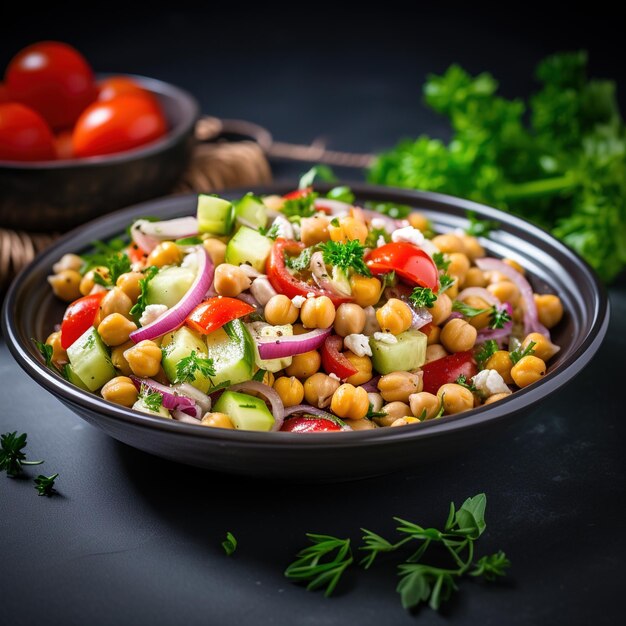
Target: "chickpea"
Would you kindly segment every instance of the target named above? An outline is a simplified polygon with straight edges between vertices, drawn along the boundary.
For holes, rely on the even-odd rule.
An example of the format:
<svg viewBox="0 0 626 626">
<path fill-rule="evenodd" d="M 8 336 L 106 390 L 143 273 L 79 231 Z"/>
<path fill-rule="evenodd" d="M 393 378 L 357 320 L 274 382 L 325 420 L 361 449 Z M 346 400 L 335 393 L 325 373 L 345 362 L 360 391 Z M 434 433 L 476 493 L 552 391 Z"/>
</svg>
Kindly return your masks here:
<svg viewBox="0 0 626 626">
<path fill-rule="evenodd" d="M 546 365 L 543 360 L 535 356 L 530 355 L 522 358 L 511 368 L 511 375 L 515 383 L 518 387 L 523 388 L 541 379 L 546 374 Z"/>
<path fill-rule="evenodd" d="M 357 304 L 351 303 L 342 303 L 337 309 L 334 324 L 335 332 L 342 337 L 352 334 L 361 334 L 365 326 L 366 316 L 365 312 L 362 307 Z"/>
<path fill-rule="evenodd" d="M 445 293 L 439 294 L 434 304 L 429 310 L 432 316 L 432 323 L 435 325 L 439 325 L 448 319 L 452 311 L 452 302 L 449 296 Z"/>
<path fill-rule="evenodd" d="M 446 323 L 441 332 L 441 342 L 446 349 L 451 352 L 462 352 L 470 350 L 475 344 L 477 336 L 477 330 L 467 322 L 461 319 L 455 318 Z"/>
<path fill-rule="evenodd" d="M 414 417 L 410 416 L 406 416 L 396 420 L 390 424 L 390 427 L 398 427 L 405 426 L 418 423 L 421 421 Z"/>
<path fill-rule="evenodd" d="M 321 363 L 320 353 L 316 350 L 313 350 L 305 353 L 296 355 L 292 357 L 292 363 L 285 369 L 285 373 L 289 376 L 294 376 L 301 379 L 307 379 L 319 370 Z"/>
<path fill-rule="evenodd" d="M 534 294 L 534 299 L 536 306 L 539 320 L 546 328 L 550 329 L 557 325 L 561 320 L 563 316 L 563 306 L 559 297 L 552 294 Z"/>
<path fill-rule="evenodd" d="M 409 396 L 421 392 L 423 387 L 422 372 L 414 373 L 403 371 L 395 371 L 381 377 L 378 383 L 378 388 L 384 400 L 388 402 L 400 401 L 405 403 L 409 401 Z"/>
<path fill-rule="evenodd" d="M 203 241 L 203 246 L 216 267 L 224 263 L 225 259 L 226 243 L 216 238 L 209 238 Z"/>
<path fill-rule="evenodd" d="M 304 396 L 307 402 L 311 405 L 320 408 L 325 408 L 329 406 L 333 395 L 340 385 L 339 381 L 323 373 L 319 372 L 307 378 L 304 384 Z"/>
<path fill-rule="evenodd" d="M 447 234 L 437 235 L 432 239 L 432 243 L 442 252 L 448 254 L 455 253 L 465 253 L 465 245 L 463 239 L 454 234 L 449 233 Z"/>
<path fill-rule="evenodd" d="M 444 347 L 440 344 L 434 344 L 427 346 L 426 351 L 425 363 L 427 363 L 438 360 L 448 355 L 448 353 Z"/>
<path fill-rule="evenodd" d="M 421 420 L 426 420 L 434 418 L 437 414 L 440 408 L 440 401 L 438 397 L 430 392 L 421 392 L 409 395 L 409 402 L 412 414 L 417 418 Z"/>
<path fill-rule="evenodd" d="M 94 274 L 98 272 L 103 279 L 108 280 L 109 276 L 109 270 L 104 267 L 97 267 L 91 270 L 90 270 L 83 276 L 79 286 L 80 294 L 85 295 L 90 294 L 95 286 L 97 286 L 94 280 Z"/>
<path fill-rule="evenodd" d="M 305 328 L 328 328 L 333 325 L 336 314 L 335 308 L 331 300 L 326 296 L 320 296 L 318 297 L 308 298 L 302 305 L 300 311 L 300 316 L 302 323 Z"/>
<path fill-rule="evenodd" d="M 110 346 L 118 346 L 128 341 L 130 333 L 137 329 L 136 324 L 129 320 L 119 313 L 112 313 L 104 318 L 97 328 L 98 332 L 104 343 Z"/>
<path fill-rule="evenodd" d="M 54 273 L 57 274 L 61 273 L 64 270 L 74 270 L 79 272 L 83 264 L 83 261 L 79 255 L 68 253 L 70 254 L 64 254 L 58 262 L 54 264 L 52 268 Z"/>
<path fill-rule="evenodd" d="M 215 268 L 214 284 L 215 290 L 219 295 L 230 297 L 236 297 L 244 291 L 250 288 L 251 282 L 250 278 L 238 267 L 231 264 L 223 263 Z"/>
<path fill-rule="evenodd" d="M 356 387 L 347 383 L 343 383 L 334 393 L 331 400 L 331 411 L 340 417 L 355 419 L 361 419 L 367 414 L 369 407 L 369 401 L 366 390 L 361 387 Z"/>
<path fill-rule="evenodd" d="M 454 279 L 454 282 L 445 290 L 445 294 L 452 300 L 456 299 L 458 295 L 459 291 L 459 283 L 457 279 Z"/>
<path fill-rule="evenodd" d="M 488 405 L 509 397 L 511 394 L 510 392 L 508 393 L 500 393 L 494 394 L 490 396 L 484 401 L 484 405 Z"/>
<path fill-rule="evenodd" d="M 559 347 L 554 344 L 543 335 L 539 333 L 529 333 L 523 341 L 521 346 L 523 349 L 527 348 L 530 342 L 535 342 L 533 349 L 533 355 L 541 359 L 545 362 L 549 361 L 559 350 Z"/>
<path fill-rule="evenodd" d="M 138 392 L 132 380 L 125 376 L 119 376 L 110 380 L 102 387 L 101 392 L 102 397 L 107 401 L 127 407 L 132 407 L 137 400 L 138 396 Z"/>
<path fill-rule="evenodd" d="M 513 379 L 511 375 L 511 371 L 513 364 L 509 356 L 509 352 L 504 350 L 498 350 L 489 358 L 485 364 L 485 368 L 497 371 L 503 379 L 506 384 L 513 384 Z"/>
<path fill-rule="evenodd" d="M 128 362 L 124 356 L 124 352 L 135 345 L 131 340 L 121 345 L 114 347 L 111 352 L 111 361 L 114 367 L 126 376 L 130 376 L 133 373 Z"/>
<path fill-rule="evenodd" d="M 328 227 L 329 225 L 329 220 L 327 217 L 317 214 L 312 217 L 306 218 L 302 218 L 300 224 L 300 237 L 302 242 L 307 246 L 312 246 L 322 242 L 327 242 L 330 236 Z"/>
<path fill-rule="evenodd" d="M 463 287 L 486 287 L 488 282 L 482 270 L 476 267 L 470 267 L 467 273 L 463 282 Z"/>
<path fill-rule="evenodd" d="M 149 340 L 145 340 L 126 350 L 123 354 L 128 363 L 130 368 L 135 375 L 139 377 L 151 377 L 156 375 L 159 371 L 162 356 L 161 349 L 157 344 Z"/>
<path fill-rule="evenodd" d="M 99 312 L 101 320 L 114 313 L 118 313 L 131 320 L 130 309 L 132 308 L 133 304 L 128 295 L 118 287 L 114 287 L 113 289 L 109 290 L 100 303 Z"/>
<path fill-rule="evenodd" d="M 288 297 L 282 294 L 278 294 L 271 297 L 265 306 L 264 311 L 265 318 L 267 322 L 273 325 L 278 325 L 293 324 L 298 317 L 299 311 Z"/>
<path fill-rule="evenodd" d="M 370 357 L 366 355 L 361 357 L 349 351 L 342 353 L 358 371 L 346 379 L 346 382 L 356 386 L 361 385 L 372 379 L 372 363 Z"/>
<path fill-rule="evenodd" d="M 296 377 L 292 376 L 290 377 L 282 376 L 275 380 L 273 387 L 277 392 L 281 399 L 285 407 L 289 407 L 301 404 L 304 397 L 304 389 L 303 385 Z"/>
<path fill-rule="evenodd" d="M 223 413 L 217 412 L 207 412 L 203 417 L 200 423 L 205 426 L 209 427 L 227 429 L 233 429 L 235 428 L 229 416 Z"/>
<path fill-rule="evenodd" d="M 58 365 L 68 363 L 68 358 L 66 350 L 62 348 L 61 341 L 61 331 L 57 331 L 50 334 L 46 340 L 46 345 L 52 346 L 53 350 L 51 359 L 53 363 Z"/>
<path fill-rule="evenodd" d="M 373 429 L 378 428 L 377 424 L 366 417 L 361 419 L 343 419 L 344 423 L 348 426 L 354 431 L 359 431 Z"/>
<path fill-rule="evenodd" d="M 487 309 L 484 313 L 479 314 L 469 318 L 468 323 L 478 330 L 488 327 L 491 322 L 491 306 L 482 298 L 475 296 L 469 296 L 464 298 L 463 302 L 469 306 L 478 309 Z"/>
<path fill-rule="evenodd" d="M 399 401 L 394 401 L 383 406 L 381 411 L 387 414 L 383 417 L 374 418 L 375 422 L 380 426 L 387 427 L 391 425 L 394 421 L 403 417 L 411 416 L 411 411 L 408 405 Z"/>
<path fill-rule="evenodd" d="M 355 274 L 350 279 L 350 285 L 355 303 L 363 308 L 377 304 L 380 299 L 382 288 L 381 282 L 376 277 L 366 277 Z"/>
<path fill-rule="evenodd" d="M 511 258 L 503 258 L 502 261 L 509 266 L 515 270 L 519 273 L 523 275 L 525 274 L 525 270 L 521 264 L 517 261 Z"/>
<path fill-rule="evenodd" d="M 116 286 L 120 288 L 131 300 L 132 302 L 136 302 L 140 294 L 140 286 L 139 281 L 143 279 L 144 275 L 139 272 L 128 272 L 119 276 L 116 282 Z"/>
<path fill-rule="evenodd" d="M 442 401 L 445 414 L 456 414 L 470 409 L 474 407 L 474 396 L 470 390 L 460 385 L 453 383 L 449 383 L 441 386 L 437 393 L 440 404 Z"/>
<path fill-rule="evenodd" d="M 470 235 L 464 234 L 460 236 L 460 237 L 464 244 L 465 249 L 465 253 L 472 261 L 485 256 L 485 250 L 482 246 L 477 238 Z"/>
<path fill-rule="evenodd" d="M 447 255 L 450 262 L 447 273 L 453 277 L 457 278 L 458 283 L 463 283 L 470 268 L 470 262 L 467 256 L 460 252 L 454 252 Z"/>
<path fill-rule="evenodd" d="M 430 230 L 431 224 L 427 217 L 423 214 L 419 212 L 411 212 L 408 216 L 408 220 L 410 225 L 414 228 L 418 229 L 422 232 L 426 232 Z"/>
<path fill-rule="evenodd" d="M 518 287 L 512 282 L 507 280 L 490 284 L 486 289 L 497 298 L 501 302 L 509 302 L 514 308 L 520 299 L 520 292 Z"/>
<path fill-rule="evenodd" d="M 410 307 L 402 301 L 395 298 L 391 298 L 380 308 L 376 312 L 376 318 L 382 330 L 397 335 L 409 329 L 412 322 L 412 315 Z"/>
<path fill-rule="evenodd" d="M 428 335 L 427 336 L 427 345 L 431 345 L 435 344 L 440 343 L 440 338 L 441 328 L 438 326 L 432 326 Z"/>
<path fill-rule="evenodd" d="M 173 241 L 165 241 L 158 244 L 149 254 L 146 260 L 146 265 L 161 267 L 168 265 L 176 265 L 180 263 L 182 259 L 182 252 L 178 246 Z"/>
<path fill-rule="evenodd" d="M 82 277 L 78 271 L 70 269 L 66 269 L 47 278 L 48 282 L 52 288 L 53 292 L 57 297 L 66 302 L 72 302 L 81 296 L 80 285 L 82 281 Z"/>
<path fill-rule="evenodd" d="M 365 242 L 369 232 L 366 224 L 362 221 L 354 217 L 343 217 L 340 221 L 338 226 L 334 226 L 331 222 L 328 226 L 329 237 L 332 241 L 345 242 L 353 240 L 357 240 L 363 245 Z"/>
<path fill-rule="evenodd" d="M 486 272 L 486 275 L 488 279 L 490 284 L 493 284 L 501 282 L 512 282 L 507 274 L 494 270 Z"/>
</svg>

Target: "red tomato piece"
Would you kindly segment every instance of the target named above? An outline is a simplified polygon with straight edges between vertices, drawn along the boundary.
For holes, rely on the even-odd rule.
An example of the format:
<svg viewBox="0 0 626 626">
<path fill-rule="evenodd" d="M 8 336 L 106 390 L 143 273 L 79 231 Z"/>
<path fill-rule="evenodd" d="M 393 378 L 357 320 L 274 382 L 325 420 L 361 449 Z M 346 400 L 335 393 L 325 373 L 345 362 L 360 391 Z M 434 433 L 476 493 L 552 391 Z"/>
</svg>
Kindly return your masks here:
<svg viewBox="0 0 626 626">
<path fill-rule="evenodd" d="M 254 307 L 240 300 L 229 297 L 218 296 L 209 299 L 199 304 L 189 315 L 184 322 L 193 329 L 203 334 L 208 334 L 220 328 L 227 323 L 235 319 L 242 317 L 251 313 L 255 310 Z"/>
<path fill-rule="evenodd" d="M 67 349 L 87 330 L 93 325 L 102 300 L 107 292 L 102 291 L 79 298 L 69 305 L 64 315 L 61 327 L 61 345 L 63 349 Z"/>
<path fill-rule="evenodd" d="M 148 255 L 148 253 L 144 250 L 136 243 L 132 242 L 128 247 L 126 251 L 131 263 L 143 262 Z"/>
<path fill-rule="evenodd" d="M 276 291 L 290 298 L 300 295 L 306 297 L 309 292 L 318 296 L 327 295 L 336 307 L 343 303 L 352 301 L 352 297 L 344 296 L 339 296 L 321 289 L 316 285 L 302 280 L 293 275 L 285 266 L 284 254 L 298 255 L 306 246 L 301 242 L 279 238 L 273 244 L 266 266 L 266 273 L 271 284 Z"/>
<path fill-rule="evenodd" d="M 55 151 L 54 138 L 50 129 L 44 119 L 37 113 L 31 109 L 19 103 L 9 102 L 0 105 L 0 160 L 17 161 L 32 161 L 49 160 L 55 158 Z"/>
<path fill-rule="evenodd" d="M 468 380 L 479 372 L 471 350 L 449 355 L 426 364 L 422 366 L 423 376 L 423 391 L 435 394 L 442 385 L 449 383 L 454 383 L 460 375 L 464 375 Z"/>
<path fill-rule="evenodd" d="M 321 360 L 323 368 L 328 374 L 333 373 L 341 379 L 345 379 L 357 373 L 358 370 L 352 364 L 339 350 L 342 343 L 342 338 L 336 335 L 332 335 L 326 338 L 321 350 Z"/>
<path fill-rule="evenodd" d="M 106 102 L 95 102 L 82 113 L 76 124 L 73 134 L 73 148 L 77 157 L 86 157 L 116 153 L 132 149 L 156 140 L 165 134 L 167 130 L 166 120 L 157 102 L 153 97 L 141 94 L 124 94 Z"/>
<path fill-rule="evenodd" d="M 280 431 L 285 432 L 295 432 L 299 433 L 318 432 L 324 432 L 341 431 L 341 426 L 335 422 L 321 417 L 310 417 L 295 417 L 286 419 L 281 427 Z"/>
<path fill-rule="evenodd" d="M 103 102 L 111 100 L 120 95 L 129 94 L 141 94 L 151 96 L 151 94 L 131 78 L 124 76 L 113 76 L 104 80 L 99 83 L 99 90 L 97 100 Z"/>
<path fill-rule="evenodd" d="M 428 254 L 413 244 L 406 242 L 392 242 L 384 245 L 371 251 L 366 260 L 366 264 L 372 273 L 376 275 L 395 271 L 398 276 L 418 286 L 429 288 L 434 292 L 438 292 L 438 271 L 436 265 Z"/>
<path fill-rule="evenodd" d="M 8 65 L 5 76 L 6 86 L 11 100 L 20 102 L 38 111 L 54 130 L 71 127 L 82 112 L 96 97 L 96 87 L 92 70 L 82 55 L 72 47 L 64 43 L 45 41 L 26 47 L 15 56 Z"/>
<path fill-rule="evenodd" d="M 291 199 L 295 199 L 302 198 L 308 195 L 312 192 L 312 187 L 305 187 L 307 188 L 295 190 L 284 195 L 283 198 L 288 200 Z"/>
</svg>

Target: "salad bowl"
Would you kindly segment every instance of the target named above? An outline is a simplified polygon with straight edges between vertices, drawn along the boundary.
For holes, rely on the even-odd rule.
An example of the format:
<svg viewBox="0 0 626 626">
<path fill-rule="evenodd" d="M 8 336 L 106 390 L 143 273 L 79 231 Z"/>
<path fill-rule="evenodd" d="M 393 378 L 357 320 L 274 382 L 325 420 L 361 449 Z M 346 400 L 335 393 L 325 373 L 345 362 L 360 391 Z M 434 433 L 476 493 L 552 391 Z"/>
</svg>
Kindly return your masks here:
<svg viewBox="0 0 626 626">
<path fill-rule="evenodd" d="M 352 184 L 358 202 L 391 203 L 407 205 L 426 214 L 437 232 L 467 227 L 467 211 L 473 211 L 479 219 L 496 220 L 501 227 L 481 242 L 490 256 L 512 258 L 525 267 L 534 292 L 558 294 L 567 313 L 552 335 L 561 348 L 544 378 L 501 401 L 471 411 L 430 420 L 407 427 L 336 433 L 259 432 L 211 428 L 142 414 L 111 403 L 71 385 L 58 374 L 46 368 L 30 338 L 47 336 L 65 309 L 46 286 L 46 277 L 55 261 L 64 254 L 86 251 L 92 241 L 119 236 L 133 219 L 148 215 L 163 219 L 193 215 L 198 200 L 195 195 L 171 197 L 142 204 L 102 217 L 65 235 L 29 265 L 14 282 L 5 301 L 2 318 L 4 336 L 15 359 L 27 374 L 76 414 L 118 440 L 139 449 L 173 461 L 222 472 L 291 481 L 349 480 L 387 473 L 442 458 L 489 436 L 505 438 L 504 427 L 520 416 L 540 409 L 541 403 L 583 370 L 600 346 L 608 327 L 609 307 L 606 292 L 589 266 L 576 254 L 541 229 L 524 220 L 488 207 L 445 195 Z M 293 188 L 288 183 L 252 191 L 261 194 L 283 194 Z M 240 197 L 244 192 L 234 190 L 224 194 L 228 198 Z M 319 185 L 321 192 L 330 186 Z"/>
</svg>

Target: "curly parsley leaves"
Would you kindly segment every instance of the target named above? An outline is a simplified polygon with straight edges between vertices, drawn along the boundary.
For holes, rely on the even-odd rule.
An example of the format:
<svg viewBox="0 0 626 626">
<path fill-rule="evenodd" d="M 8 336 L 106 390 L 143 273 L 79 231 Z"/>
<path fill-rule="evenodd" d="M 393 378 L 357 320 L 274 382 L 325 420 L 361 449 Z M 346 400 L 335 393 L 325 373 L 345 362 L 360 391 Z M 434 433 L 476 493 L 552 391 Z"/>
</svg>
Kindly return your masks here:
<svg viewBox="0 0 626 626">
<path fill-rule="evenodd" d="M 159 268 L 155 266 L 149 266 L 144 272 L 144 276 L 139 282 L 140 294 L 136 302 L 130 310 L 130 314 L 134 316 L 137 319 L 141 317 L 147 305 L 147 290 L 149 282 L 151 281 L 158 272 Z"/>
<path fill-rule="evenodd" d="M 437 300 L 437 296 L 430 288 L 416 287 L 408 298 L 415 308 L 432 308 Z"/>
<path fill-rule="evenodd" d="M 215 371 L 212 359 L 203 357 L 193 349 L 190 355 L 181 359 L 176 365 L 176 383 L 194 382 L 197 373 L 206 378 L 215 377 Z"/>
<path fill-rule="evenodd" d="M 356 273 L 365 276 L 371 276 L 371 272 L 366 265 L 364 259 L 364 247 L 359 240 L 349 240 L 344 242 L 329 241 L 318 245 L 322 251 L 323 259 L 326 264 L 335 267 L 337 267 L 345 272 L 351 270 Z"/>
</svg>

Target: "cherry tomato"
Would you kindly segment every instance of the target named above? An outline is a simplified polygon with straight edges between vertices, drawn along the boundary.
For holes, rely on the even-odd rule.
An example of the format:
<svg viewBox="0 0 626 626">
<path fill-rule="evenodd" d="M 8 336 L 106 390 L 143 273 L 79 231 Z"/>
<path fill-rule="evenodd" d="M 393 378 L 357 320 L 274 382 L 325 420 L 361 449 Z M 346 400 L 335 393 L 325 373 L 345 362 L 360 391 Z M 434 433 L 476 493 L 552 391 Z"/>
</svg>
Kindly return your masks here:
<svg viewBox="0 0 626 626">
<path fill-rule="evenodd" d="M 304 417 L 295 417 L 286 419 L 280 429 L 283 432 L 295 432 L 299 433 L 341 431 L 341 426 L 336 422 L 320 417 L 302 416 Z"/>
<path fill-rule="evenodd" d="M 72 159 L 74 156 L 72 142 L 72 131 L 62 131 L 56 134 L 54 139 L 56 155 L 58 159 Z"/>
<path fill-rule="evenodd" d="M 426 364 L 422 366 L 423 376 L 423 391 L 435 394 L 442 385 L 449 383 L 454 383 L 460 375 L 464 375 L 468 380 L 479 372 L 471 351 L 466 351 L 449 355 Z"/>
<path fill-rule="evenodd" d="M 209 299 L 199 304 L 189 315 L 185 321 L 187 325 L 203 334 L 208 334 L 220 328 L 227 323 L 235 319 L 242 317 L 251 313 L 255 310 L 252 306 L 240 300 L 229 297 L 218 296 Z"/>
<path fill-rule="evenodd" d="M 22 103 L 38 111 L 54 130 L 71 127 L 84 109 L 95 100 L 97 93 L 92 70 L 82 55 L 72 47 L 63 43 L 48 41 L 29 46 L 18 53 L 8 65 L 5 76 L 6 86 L 11 99 Z"/>
<path fill-rule="evenodd" d="M 9 102 L 10 100 L 8 94 L 7 88 L 3 82 L 0 82 L 0 104 L 2 103 Z"/>
<path fill-rule="evenodd" d="M 336 335 L 332 335 L 326 338 L 321 350 L 321 359 L 323 368 L 328 374 L 333 373 L 341 379 L 345 379 L 357 373 L 358 370 L 352 364 L 339 350 L 342 344 L 342 339 Z"/>
<path fill-rule="evenodd" d="M 55 159 L 55 153 L 54 138 L 50 129 L 44 119 L 37 113 L 31 109 L 19 103 L 9 102 L 0 105 L 0 160 L 19 161 L 37 161 Z"/>
<path fill-rule="evenodd" d="M 61 327 L 61 345 L 63 349 L 67 349 L 88 329 L 93 325 L 101 302 L 107 292 L 102 291 L 79 298 L 69 305 L 64 315 Z"/>
<path fill-rule="evenodd" d="M 413 244 L 406 242 L 392 242 L 375 249 L 367 256 L 366 263 L 372 273 L 376 275 L 393 271 L 399 276 L 408 281 L 419 286 L 429 288 L 435 293 L 438 289 L 438 271 L 434 262 L 428 254 Z"/>
<path fill-rule="evenodd" d="M 132 94 L 139 94 L 150 95 L 150 93 L 129 77 L 121 76 L 114 76 L 104 80 L 99 83 L 99 91 L 97 100 L 103 102 L 111 100 L 119 95 Z"/>
<path fill-rule="evenodd" d="M 105 102 L 95 102 L 84 111 L 76 123 L 73 134 L 73 145 L 76 156 L 85 157 L 114 153 L 132 149 L 155 140 L 165 134 L 167 129 L 166 121 L 160 108 L 154 98 L 141 94 L 127 94 L 118 96 L 112 100 Z"/>
</svg>

